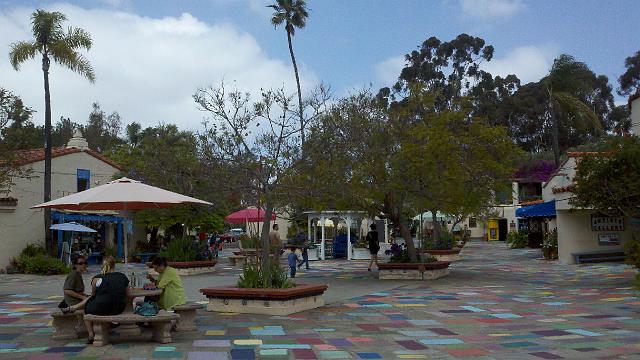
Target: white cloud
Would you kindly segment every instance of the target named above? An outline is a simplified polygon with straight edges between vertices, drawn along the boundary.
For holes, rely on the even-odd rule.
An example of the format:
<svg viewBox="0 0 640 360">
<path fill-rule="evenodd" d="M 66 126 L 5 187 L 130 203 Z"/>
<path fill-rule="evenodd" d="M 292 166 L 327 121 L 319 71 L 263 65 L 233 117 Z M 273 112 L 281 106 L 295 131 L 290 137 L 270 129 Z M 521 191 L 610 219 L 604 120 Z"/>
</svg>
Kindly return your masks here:
<svg viewBox="0 0 640 360">
<path fill-rule="evenodd" d="M 394 56 L 376 64 L 374 68 L 377 79 L 381 82 L 383 86 L 390 86 L 394 84 L 397 80 L 399 76 L 401 71 L 405 64 L 404 56 Z"/>
<path fill-rule="evenodd" d="M 505 76 L 511 74 L 516 74 L 523 84 L 539 80 L 547 74 L 552 64 L 555 57 L 559 54 L 558 47 L 553 45 L 545 45 L 541 46 L 523 46 L 512 49 L 506 56 L 499 58 L 494 57 L 492 61 L 481 64 L 482 69 L 489 72 L 493 75 Z"/>
<path fill-rule="evenodd" d="M 462 8 L 463 16 L 470 18 L 476 18 L 482 20 L 488 20 L 498 18 L 507 18 L 512 16 L 523 10 L 525 6 L 520 0 L 459 0 Z"/>
<path fill-rule="evenodd" d="M 162 121 L 178 124 L 182 128 L 194 129 L 199 127 L 204 114 L 197 110 L 192 95 L 198 87 L 219 83 L 223 79 L 228 83 L 233 82 L 241 90 L 256 92 L 261 88 L 285 86 L 288 91 L 295 92 L 294 76 L 289 63 L 269 57 L 251 35 L 240 31 L 228 23 L 209 24 L 187 13 L 175 17 L 151 18 L 114 10 L 96 9 L 89 10 L 67 4 L 57 4 L 50 7 L 66 14 L 69 20 L 67 24 L 83 28 L 93 35 L 94 46 L 86 55 L 94 67 L 97 79 L 94 85 L 73 72 L 53 64 L 50 76 L 52 104 L 52 116 L 55 122 L 62 114 L 81 124 L 86 121 L 92 102 L 99 101 L 105 111 L 118 111 L 126 122 L 138 121 L 147 126 L 154 125 Z M 42 124 L 44 111 L 42 71 L 38 59 L 24 63 L 19 72 L 13 71 L 6 57 L 0 60 L 0 84 L 21 96 L 27 105 L 36 109 L 35 121 Z M 33 9 L 18 8 L 11 10 L 0 10 L 0 49 L 7 51 L 11 42 L 30 39 L 29 17 Z M 304 89 L 311 89 L 317 80 L 311 71 L 302 66 L 302 83 Z"/>
</svg>

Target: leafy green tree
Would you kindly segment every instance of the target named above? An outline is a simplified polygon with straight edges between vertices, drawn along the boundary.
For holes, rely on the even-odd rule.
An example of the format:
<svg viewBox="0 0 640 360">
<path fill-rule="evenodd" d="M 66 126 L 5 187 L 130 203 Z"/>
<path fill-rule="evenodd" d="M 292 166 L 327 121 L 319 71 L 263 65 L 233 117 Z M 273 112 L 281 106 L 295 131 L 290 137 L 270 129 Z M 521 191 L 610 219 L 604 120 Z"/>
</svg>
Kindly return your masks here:
<svg viewBox="0 0 640 360">
<path fill-rule="evenodd" d="M 305 27 L 308 15 L 308 11 L 305 0 L 276 0 L 276 3 L 268 6 L 274 10 L 271 20 L 271 23 L 276 27 L 284 24 L 287 35 L 288 45 L 296 80 L 298 100 L 298 108 L 300 123 L 300 133 L 302 145 L 305 141 L 305 123 L 303 111 L 303 106 L 300 82 L 298 69 L 292 43 L 292 39 L 295 34 L 295 28 L 301 29 Z"/>
<path fill-rule="evenodd" d="M 19 70 L 20 65 L 27 60 L 34 59 L 39 53 L 42 58 L 42 67 L 44 79 L 45 105 L 45 163 L 44 186 L 44 202 L 51 201 L 51 151 L 52 147 L 51 130 L 51 103 L 49 87 L 49 73 L 51 60 L 85 77 L 91 82 L 95 82 L 95 74 L 88 60 L 79 53 L 78 49 L 90 50 L 92 43 L 90 35 L 82 29 L 70 27 L 65 31 L 62 24 L 66 20 L 66 16 L 59 12 L 49 12 L 42 10 L 36 10 L 31 16 L 33 40 L 27 41 L 20 41 L 12 44 L 9 55 L 11 64 L 15 70 Z M 49 228 L 51 223 L 51 210 L 46 208 L 44 212 L 45 222 L 45 241 L 49 251 L 53 249 Z"/>
<path fill-rule="evenodd" d="M 19 167 L 16 163 L 15 151 L 22 149 L 26 142 L 33 139 L 29 135 L 33 132 L 25 131 L 25 127 L 34 125 L 31 121 L 32 110 L 24 106 L 22 100 L 17 96 L 5 89 L 0 88 L 0 196 L 9 192 L 15 177 L 25 177 L 29 176 L 30 172 Z M 42 141 L 41 136 L 38 140 Z"/>
<path fill-rule="evenodd" d="M 640 88 L 640 51 L 637 51 L 634 55 L 626 58 L 625 61 L 625 65 L 626 71 L 620 76 L 618 80 L 620 87 L 617 94 L 624 96 L 628 96 L 633 94 L 637 92 Z"/>
<path fill-rule="evenodd" d="M 574 184 L 571 190 L 575 196 L 571 201 L 576 207 L 591 208 L 606 213 L 640 218 L 640 175 L 640 138 L 630 136 L 630 137 L 612 137 L 605 148 L 609 151 L 601 152 L 601 156 L 590 156 L 582 158 L 578 164 Z"/>
<path fill-rule="evenodd" d="M 99 103 L 92 103 L 92 110 L 89 116 L 87 124 L 84 127 L 84 137 L 92 148 L 99 152 L 106 152 L 115 147 L 123 141 L 118 137 L 122 129 L 122 122 L 119 114 L 115 111 L 108 115 L 101 109 Z"/>
</svg>

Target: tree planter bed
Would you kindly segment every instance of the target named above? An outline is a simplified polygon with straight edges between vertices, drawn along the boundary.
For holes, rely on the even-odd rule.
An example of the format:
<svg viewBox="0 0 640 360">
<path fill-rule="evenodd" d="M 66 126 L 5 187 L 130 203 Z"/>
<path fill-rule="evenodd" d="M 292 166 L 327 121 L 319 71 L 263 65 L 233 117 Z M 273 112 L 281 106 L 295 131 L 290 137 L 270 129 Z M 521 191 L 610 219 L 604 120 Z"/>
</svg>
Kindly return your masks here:
<svg viewBox="0 0 640 360">
<path fill-rule="evenodd" d="M 422 250 L 423 253 L 427 253 L 437 258 L 438 262 L 439 261 L 451 262 L 460 260 L 459 254 L 462 248 L 452 248 L 454 249 L 426 250 Z"/>
<path fill-rule="evenodd" d="M 381 279 L 406 280 L 433 280 L 448 275 L 450 262 L 446 261 L 436 261 L 438 262 L 426 263 L 383 263 L 379 264 L 379 273 L 378 278 Z"/>
<path fill-rule="evenodd" d="M 217 260 L 206 260 L 204 261 L 173 262 L 169 261 L 167 265 L 176 269 L 181 276 L 198 274 L 214 272 L 214 268 L 217 263 Z M 150 267 L 152 266 L 150 262 L 145 264 Z"/>
<path fill-rule="evenodd" d="M 210 300 L 206 311 L 244 313 L 274 315 L 289 315 L 295 313 L 320 307 L 324 305 L 324 301 L 322 295 L 328 287 L 324 284 L 316 285 L 307 285 L 301 284 L 292 288 L 282 289 L 257 289 L 230 287 L 220 287 L 206 288 L 199 290 Z"/>
</svg>

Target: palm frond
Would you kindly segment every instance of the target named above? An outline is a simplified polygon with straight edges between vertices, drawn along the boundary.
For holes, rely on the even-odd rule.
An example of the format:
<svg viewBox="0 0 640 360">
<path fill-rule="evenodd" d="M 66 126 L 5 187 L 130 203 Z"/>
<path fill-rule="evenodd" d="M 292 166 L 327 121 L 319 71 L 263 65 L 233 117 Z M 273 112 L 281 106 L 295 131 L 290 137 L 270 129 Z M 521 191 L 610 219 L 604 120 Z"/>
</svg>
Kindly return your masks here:
<svg viewBox="0 0 640 360">
<path fill-rule="evenodd" d="M 557 92 L 552 95 L 563 110 L 572 115 L 573 115 L 573 119 L 580 121 L 574 121 L 574 126 L 586 130 L 594 130 L 599 133 L 602 129 L 602 125 L 599 118 L 592 109 L 588 107 L 585 103 L 568 93 L 564 92 Z"/>
<path fill-rule="evenodd" d="M 15 70 L 19 70 L 20 64 L 27 60 L 35 58 L 39 48 L 38 44 L 31 42 L 24 41 L 20 41 L 10 45 L 10 53 L 9 51 L 10 62 L 12 66 Z"/>
<path fill-rule="evenodd" d="M 83 29 L 70 27 L 69 28 L 64 40 L 68 45 L 71 49 L 83 48 L 87 50 L 90 50 L 92 43 L 91 35 Z"/>
<path fill-rule="evenodd" d="M 39 44 L 44 46 L 53 41 L 63 38 L 64 34 L 62 23 L 67 19 L 65 15 L 59 12 L 49 12 L 38 9 L 31 15 L 32 28 L 32 32 L 36 40 Z"/>
<path fill-rule="evenodd" d="M 71 70 L 82 75 L 88 79 L 91 83 L 95 83 L 95 73 L 89 61 L 80 54 L 74 50 L 63 40 L 61 40 L 50 45 L 49 49 L 50 55 L 55 62 L 70 69 Z"/>
</svg>

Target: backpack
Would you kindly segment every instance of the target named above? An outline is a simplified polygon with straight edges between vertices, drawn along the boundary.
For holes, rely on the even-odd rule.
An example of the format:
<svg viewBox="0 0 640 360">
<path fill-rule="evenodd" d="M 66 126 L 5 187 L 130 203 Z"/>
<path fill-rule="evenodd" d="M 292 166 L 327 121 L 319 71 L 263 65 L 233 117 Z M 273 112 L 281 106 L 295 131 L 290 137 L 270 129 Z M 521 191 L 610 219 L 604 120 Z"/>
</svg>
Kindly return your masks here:
<svg viewBox="0 0 640 360">
<path fill-rule="evenodd" d="M 142 305 L 136 306 L 134 313 L 138 315 L 145 316 L 154 316 L 158 314 L 159 312 L 159 307 L 157 303 L 153 302 L 146 301 L 141 304 Z"/>
</svg>

